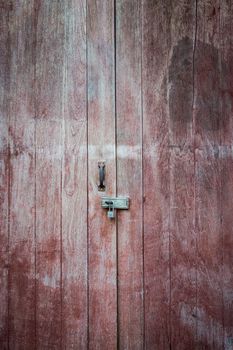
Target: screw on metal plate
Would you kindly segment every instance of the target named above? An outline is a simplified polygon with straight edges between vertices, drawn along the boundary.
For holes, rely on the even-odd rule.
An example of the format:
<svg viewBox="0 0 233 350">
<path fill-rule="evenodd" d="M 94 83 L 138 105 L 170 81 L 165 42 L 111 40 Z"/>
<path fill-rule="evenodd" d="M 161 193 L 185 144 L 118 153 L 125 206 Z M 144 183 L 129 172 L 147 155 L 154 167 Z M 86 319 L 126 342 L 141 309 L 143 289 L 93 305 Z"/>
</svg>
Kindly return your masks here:
<svg viewBox="0 0 233 350">
<path fill-rule="evenodd" d="M 99 181 L 98 190 L 101 191 L 105 191 L 105 183 L 104 185 L 105 179 L 105 163 L 104 161 L 100 161 L 98 162 L 99 174 Z"/>
<path fill-rule="evenodd" d="M 107 214 L 108 218 L 113 219 L 115 218 L 115 209 L 128 209 L 129 207 L 129 198 L 127 197 L 102 197 L 101 200 L 101 206 L 104 208 L 108 209 L 108 213 Z"/>
</svg>

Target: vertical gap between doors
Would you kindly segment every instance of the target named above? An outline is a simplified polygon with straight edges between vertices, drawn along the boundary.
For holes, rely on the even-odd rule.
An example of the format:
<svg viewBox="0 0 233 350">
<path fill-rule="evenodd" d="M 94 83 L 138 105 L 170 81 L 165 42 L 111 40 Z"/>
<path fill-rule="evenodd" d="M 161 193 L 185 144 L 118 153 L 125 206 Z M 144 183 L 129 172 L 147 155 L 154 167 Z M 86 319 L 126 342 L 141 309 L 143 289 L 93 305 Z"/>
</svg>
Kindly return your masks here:
<svg viewBox="0 0 233 350">
<path fill-rule="evenodd" d="M 118 194 L 118 177 L 117 179 L 118 173 L 117 168 L 118 164 L 117 159 L 117 35 L 116 31 L 117 19 L 117 10 L 116 1 L 118 0 L 114 0 L 114 5 L 113 3 L 114 9 L 114 97 L 115 103 L 114 103 L 115 125 L 115 175 L 116 179 L 115 184 L 116 188 L 115 189 L 116 197 Z M 116 237 L 116 305 L 116 317 L 117 331 L 116 329 L 117 335 L 117 349 L 119 349 L 120 345 L 120 332 L 119 311 L 120 313 L 119 306 L 119 264 L 118 237 L 118 215 L 116 210 L 116 227 L 115 231 Z"/>
<path fill-rule="evenodd" d="M 88 216 L 89 210 L 89 188 L 88 184 L 89 172 L 89 153 L 88 144 L 89 140 L 88 133 L 89 129 L 88 108 L 88 0 L 86 0 L 86 10 L 85 8 L 86 14 L 86 29 L 85 27 L 86 33 L 86 189 L 87 193 L 86 198 L 86 210 L 87 208 L 86 219 L 87 238 L 86 242 L 87 250 L 86 264 L 87 292 L 87 345 L 87 349 L 89 349 L 90 336 L 89 321 L 90 317 L 89 316 L 89 266 L 89 214 Z"/>
</svg>

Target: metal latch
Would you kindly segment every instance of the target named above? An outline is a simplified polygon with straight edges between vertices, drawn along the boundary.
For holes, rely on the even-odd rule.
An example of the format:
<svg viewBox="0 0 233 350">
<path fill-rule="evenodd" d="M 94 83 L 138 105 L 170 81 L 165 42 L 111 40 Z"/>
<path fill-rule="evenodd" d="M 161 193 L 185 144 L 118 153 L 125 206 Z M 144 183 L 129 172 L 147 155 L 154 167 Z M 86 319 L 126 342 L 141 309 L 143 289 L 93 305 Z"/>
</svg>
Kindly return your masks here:
<svg viewBox="0 0 233 350">
<path fill-rule="evenodd" d="M 101 206 L 104 208 L 108 209 L 107 216 L 111 219 L 115 218 L 115 209 L 128 209 L 129 207 L 129 198 L 127 197 L 102 197 L 101 200 Z"/>
</svg>

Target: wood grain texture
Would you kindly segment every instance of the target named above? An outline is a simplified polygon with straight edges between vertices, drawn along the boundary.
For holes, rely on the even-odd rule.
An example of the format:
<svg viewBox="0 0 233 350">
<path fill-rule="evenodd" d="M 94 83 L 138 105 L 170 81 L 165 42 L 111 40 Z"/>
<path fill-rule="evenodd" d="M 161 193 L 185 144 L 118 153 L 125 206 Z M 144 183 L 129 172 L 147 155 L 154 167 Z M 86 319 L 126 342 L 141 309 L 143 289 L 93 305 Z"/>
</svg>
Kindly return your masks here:
<svg viewBox="0 0 233 350">
<path fill-rule="evenodd" d="M 8 271 L 8 224 L 9 202 L 9 145 L 8 132 L 9 110 L 9 70 L 10 67 L 9 58 L 10 49 L 9 44 L 9 16 L 10 10 L 9 6 L 1 7 L 0 14 L 0 49 L 1 53 L 0 58 L 0 109 L 1 113 L 0 122 L 0 248 L 0 316 L 0 347 L 4 350 L 8 348 Z"/>
<path fill-rule="evenodd" d="M 221 98 L 220 89 L 220 80 L 221 72 L 220 68 L 219 37 L 219 1 L 213 1 L 207 2 L 203 1 L 198 1 L 197 16 L 198 23 L 197 32 L 197 39 L 195 57 L 195 153 L 196 164 L 195 167 L 196 177 L 196 220 L 197 244 L 197 349 L 222 349 L 223 345 L 223 309 L 222 286 L 222 239 L 220 211 L 221 213 L 220 163 L 219 159 L 220 143 Z"/>
<path fill-rule="evenodd" d="M 118 196 L 129 196 L 131 200 L 130 210 L 124 211 L 118 211 L 118 310 L 119 327 L 118 329 L 119 345 L 119 349 L 143 349 L 144 345 L 144 305 L 143 300 L 144 296 L 143 281 L 143 250 L 142 207 L 143 203 L 142 196 L 142 121 L 141 76 L 141 1 L 118 1 L 116 4 L 116 103 L 117 147 L 117 192 Z"/>
<path fill-rule="evenodd" d="M 169 207 L 170 203 L 169 154 L 169 125 L 167 99 L 167 66 L 169 51 L 168 41 L 170 8 L 170 1 L 159 1 L 143 0 L 142 28 L 143 32 L 142 46 L 143 58 L 143 72 L 142 76 L 143 82 L 143 162 L 144 184 L 144 268 L 145 290 L 145 349 L 170 349 L 170 296 L 169 247 Z"/>
<path fill-rule="evenodd" d="M 106 1 L 88 0 L 87 33 L 88 46 L 87 50 L 88 60 L 88 226 L 89 248 L 89 348 L 94 349 L 116 349 L 117 345 L 117 300 L 116 277 L 116 229 L 115 222 L 108 219 L 106 210 L 101 209 L 100 198 L 104 193 L 98 191 L 98 161 L 106 160 L 106 196 L 116 195 L 115 128 L 115 114 L 114 53 L 114 1 Z"/>
<path fill-rule="evenodd" d="M 65 7 L 65 30 L 64 63 L 63 62 L 64 75 L 63 79 L 64 85 L 63 131 L 64 154 L 62 172 L 62 284 L 62 349 L 86 349 L 87 345 L 87 241 L 87 126 L 86 103 L 86 5 L 85 1 L 75 1 L 71 0 L 66 2 Z"/>
<path fill-rule="evenodd" d="M 233 204 L 232 200 L 233 194 L 233 155 L 232 151 L 233 123 L 232 115 L 233 99 L 232 90 L 233 92 L 233 44 L 232 40 L 233 30 L 233 6 L 232 1 L 221 1 L 220 14 L 220 38 L 221 60 L 221 80 L 220 85 L 221 91 L 221 105 L 220 138 L 220 150 L 219 154 L 220 158 L 221 184 L 221 224 L 223 251 L 222 260 L 223 265 L 222 276 L 223 306 L 223 325 L 224 337 L 223 342 L 225 350 L 233 350 L 233 275 L 232 271 L 233 261 L 233 251 L 232 253 L 233 241 L 232 216 Z"/>
<path fill-rule="evenodd" d="M 232 187 L 233 180 L 232 176 L 233 172 L 233 162 L 232 147 L 223 147 L 220 152 L 221 164 L 221 187 L 222 195 L 221 193 L 222 212 L 221 216 L 222 220 L 222 226 L 223 252 L 223 264 L 222 279 L 223 301 L 223 322 L 224 340 L 223 338 L 224 349 L 229 350 L 233 350 L 233 312 L 232 314 L 233 306 L 233 298 L 232 294 L 233 288 L 233 279 L 232 272 L 233 260 L 232 247 L 233 243 L 232 234 Z"/>
<path fill-rule="evenodd" d="M 171 339 L 172 349 L 193 349 L 195 345 L 196 335 L 196 248 L 194 202 L 194 152 L 193 148 L 194 144 L 193 125 L 193 85 L 194 81 L 193 70 L 193 54 L 195 47 L 196 5 L 194 1 L 175 1 L 171 9 L 170 28 L 170 56 L 168 73 L 169 134 L 170 162 L 170 256 L 171 296 Z"/>
<path fill-rule="evenodd" d="M 10 161 L 9 186 L 10 191 L 9 234 L 9 278 L 8 282 L 9 304 L 9 349 L 31 349 L 35 347 L 35 240 L 34 234 L 35 230 L 34 212 L 35 208 L 35 184 L 34 180 L 35 174 L 35 163 L 34 140 L 35 127 L 34 116 L 35 115 L 33 94 L 34 72 L 33 66 L 34 58 L 34 26 L 33 17 L 34 3 L 22 0 L 17 4 L 12 4 L 9 20 L 10 69 L 8 73 L 10 81 L 9 86 L 9 129 Z"/>
<path fill-rule="evenodd" d="M 36 228 L 36 271 L 37 275 L 36 296 L 36 321 L 37 345 L 38 349 L 62 349 L 62 269 L 61 265 L 62 257 L 62 209 L 61 205 L 62 167 L 63 145 L 62 133 L 64 98 L 63 80 L 64 48 L 64 4 L 57 1 L 50 2 L 42 1 L 37 3 L 36 10 L 36 113 Z"/>
<path fill-rule="evenodd" d="M 0 1 L 0 284 L 0 349 L 84 349 L 233 350 L 233 244 L 232 219 L 233 157 L 232 148 L 233 126 L 233 52 L 232 44 L 233 4 L 231 0 L 141 0 L 72 0 L 36 1 L 21 0 L 17 1 Z M 107 211 L 101 208 L 100 199 L 104 195 L 130 196 L 130 210 L 118 212 L 115 221 L 107 219 Z M 98 192 L 98 160 L 106 163 L 106 192 Z"/>
<path fill-rule="evenodd" d="M 36 305 L 37 345 L 39 349 L 59 349 L 61 345 L 61 279 L 61 188 L 60 184 L 61 180 L 61 156 L 59 151 L 61 144 L 61 123 L 58 121 L 43 121 L 38 119 L 36 131 L 36 145 L 37 149 L 36 164 L 36 270 L 37 274 Z"/>
</svg>

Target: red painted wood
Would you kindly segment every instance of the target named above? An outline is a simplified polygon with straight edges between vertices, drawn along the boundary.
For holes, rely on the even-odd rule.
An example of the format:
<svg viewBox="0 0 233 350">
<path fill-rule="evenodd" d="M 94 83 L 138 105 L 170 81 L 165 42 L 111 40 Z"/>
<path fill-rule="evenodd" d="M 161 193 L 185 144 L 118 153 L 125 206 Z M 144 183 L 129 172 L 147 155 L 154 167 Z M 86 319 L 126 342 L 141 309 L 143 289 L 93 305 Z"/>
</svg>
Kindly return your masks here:
<svg viewBox="0 0 233 350">
<path fill-rule="evenodd" d="M 35 230 L 35 168 L 34 135 L 35 131 L 33 89 L 34 71 L 33 65 L 34 55 L 33 39 L 34 40 L 33 2 L 21 1 L 17 4 L 12 4 L 8 19 L 9 23 L 8 43 L 9 47 L 9 62 L 10 68 L 8 72 L 10 81 L 8 95 L 9 124 L 8 124 L 10 152 L 9 186 L 10 190 L 9 201 L 10 206 L 8 219 L 9 223 L 9 278 L 8 283 L 9 307 L 8 311 L 9 333 L 9 349 L 32 349 L 35 345 L 35 240 L 34 234 Z"/>
<path fill-rule="evenodd" d="M 222 349 L 223 345 L 223 310 L 222 277 L 222 256 L 223 252 L 220 214 L 221 210 L 221 192 L 220 163 L 219 159 L 220 143 L 221 106 L 220 81 L 221 77 L 220 64 L 219 39 L 219 5 L 218 1 L 212 1 L 208 3 L 202 2 L 198 3 L 197 20 L 198 18 L 197 37 L 197 42 L 195 56 L 195 129 L 196 137 L 195 142 L 196 146 L 195 153 L 196 164 L 195 166 L 196 196 L 196 220 L 197 242 L 197 349 Z"/>
<path fill-rule="evenodd" d="M 233 158 L 231 146 L 228 147 L 224 145 L 220 145 L 223 147 L 220 154 L 221 160 L 221 188 L 222 192 L 221 196 L 222 212 L 221 216 L 222 218 L 222 222 L 223 256 L 222 286 L 223 294 L 223 316 L 224 338 L 223 340 L 224 344 L 224 349 L 228 350 L 232 350 L 233 338 L 233 312 L 233 300 L 232 296 L 233 284 L 232 267 L 233 263 L 232 244 L 233 246 L 232 231 L 232 188 L 233 180 L 232 176 L 233 172 Z"/>
<path fill-rule="evenodd" d="M 221 65 L 221 95 L 222 99 L 221 104 L 220 140 L 221 188 L 221 224 L 223 251 L 222 260 L 223 265 L 222 276 L 223 304 L 223 313 L 224 349 L 229 350 L 233 349 L 233 297 L 232 293 L 233 289 L 233 275 L 232 271 L 233 261 L 233 250 L 232 252 L 233 242 L 232 215 L 233 203 L 232 199 L 233 179 L 233 159 L 232 146 L 233 126 L 232 115 L 233 97 L 232 93 L 233 89 L 233 61 L 232 40 L 233 6 L 231 1 L 222 1 L 220 11 L 220 21 Z"/>
<path fill-rule="evenodd" d="M 0 49 L 1 53 L 0 60 L 0 108 L 1 112 L 0 127 L 0 248 L 0 316 L 0 348 L 7 349 L 8 343 L 8 223 L 9 201 L 9 151 L 8 128 L 9 109 L 8 104 L 9 82 L 9 44 L 8 40 L 9 16 L 10 8 L 8 6 L 0 8 L 0 20 L 1 24 L 0 39 Z"/>
<path fill-rule="evenodd" d="M 171 304 L 171 339 L 172 349 L 193 349 L 196 338 L 196 253 L 195 220 L 194 192 L 195 188 L 194 179 L 194 160 L 193 103 L 194 95 L 193 86 L 194 82 L 193 69 L 193 54 L 195 47 L 196 6 L 195 2 L 177 1 L 171 9 L 170 30 L 171 45 L 168 72 L 168 96 L 169 118 L 170 180 L 170 248 Z"/>
<path fill-rule="evenodd" d="M 0 347 L 3 349 L 7 349 L 8 343 L 8 219 L 8 179 L 9 170 L 8 149 L 8 142 L 7 123 L 1 121 L 0 126 L 0 136 L 1 140 L 0 155 L 0 242 L 1 246 L 0 257 L 0 298 L 1 302 L 0 307 Z M 7 116 L 5 114 L 4 119 L 6 122 Z"/>
<path fill-rule="evenodd" d="M 0 6 L 1 25 L 0 38 L 0 266 L 0 349 L 7 349 L 180 349 L 233 349 L 232 200 L 233 173 L 232 136 L 232 96 L 233 80 L 232 33 L 232 4 L 229 0 L 167 1 L 122 1 L 70 0 L 64 1 L 20 1 L 16 3 L 2 2 Z M 110 221 L 100 203 L 101 195 L 130 195 L 131 202 L 129 211 L 119 211 L 115 221 Z M 98 163 L 101 159 L 106 161 L 106 192 L 98 192 Z"/>
<path fill-rule="evenodd" d="M 36 270 L 37 274 L 36 305 L 37 345 L 39 349 L 50 348 L 55 349 L 60 348 L 61 342 L 61 296 L 61 243 L 60 239 L 61 233 L 61 190 L 60 186 L 61 180 L 61 158 L 59 152 L 61 144 L 61 124 L 58 120 L 56 121 L 37 119 L 36 138 L 37 151 L 36 164 Z"/>
<path fill-rule="evenodd" d="M 62 246 L 62 206 L 61 197 L 62 175 L 61 171 L 62 167 L 63 140 L 62 135 L 62 122 L 64 110 L 64 93 L 63 86 L 64 72 L 63 68 L 64 60 L 64 37 L 65 33 L 64 22 L 64 4 L 57 2 L 47 2 L 43 1 L 37 3 L 36 12 L 36 133 L 36 248 L 36 271 L 37 275 L 36 296 L 36 320 L 37 348 L 42 349 L 62 349 L 62 270 L 61 266 L 62 256 L 61 252 Z"/>
<path fill-rule="evenodd" d="M 116 4 L 116 106 L 117 128 L 117 192 L 118 196 L 129 196 L 131 200 L 130 206 L 130 210 L 124 211 L 118 211 L 118 309 L 119 328 L 118 331 L 120 349 L 143 349 L 144 343 L 144 309 L 143 300 L 144 296 L 143 281 L 143 248 L 142 207 L 143 203 L 142 198 L 142 121 L 141 88 L 141 5 L 140 1 L 118 1 Z"/>
<path fill-rule="evenodd" d="M 64 117 L 63 132 L 64 153 L 62 173 L 62 278 L 62 349 L 86 349 L 87 341 L 87 318 L 88 314 L 87 303 L 87 126 L 86 103 L 86 10 L 85 1 L 80 0 L 76 1 L 71 0 L 65 4 L 65 30 L 66 34 L 64 48 Z"/>
<path fill-rule="evenodd" d="M 169 28 L 170 1 L 157 1 L 143 0 L 142 16 L 143 44 L 142 48 L 143 56 L 143 72 L 142 76 L 143 82 L 143 155 L 144 201 L 144 268 L 145 290 L 145 348 L 150 349 L 170 349 L 170 293 L 169 252 L 169 206 L 170 202 L 169 173 L 169 124 L 167 100 L 167 65 L 169 50 L 168 38 Z"/>
<path fill-rule="evenodd" d="M 116 173 L 115 150 L 115 113 L 114 98 L 115 94 L 114 81 L 114 1 L 104 1 L 88 0 L 87 34 L 88 42 L 87 54 L 88 58 L 88 152 L 88 221 L 89 257 L 88 261 L 89 273 L 89 348 L 94 349 L 116 349 L 117 345 L 117 301 L 116 278 L 116 225 L 107 218 L 107 211 L 101 208 L 100 199 L 103 194 L 110 196 L 116 194 Z M 101 159 L 106 161 L 106 193 L 98 192 L 98 163 Z"/>
</svg>

